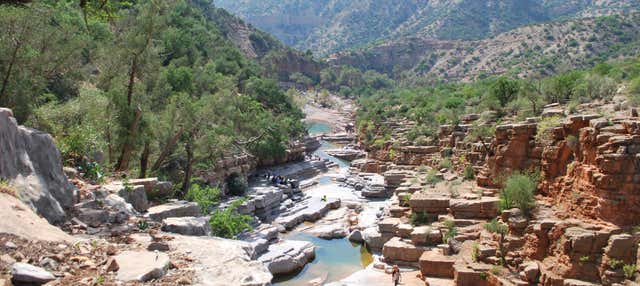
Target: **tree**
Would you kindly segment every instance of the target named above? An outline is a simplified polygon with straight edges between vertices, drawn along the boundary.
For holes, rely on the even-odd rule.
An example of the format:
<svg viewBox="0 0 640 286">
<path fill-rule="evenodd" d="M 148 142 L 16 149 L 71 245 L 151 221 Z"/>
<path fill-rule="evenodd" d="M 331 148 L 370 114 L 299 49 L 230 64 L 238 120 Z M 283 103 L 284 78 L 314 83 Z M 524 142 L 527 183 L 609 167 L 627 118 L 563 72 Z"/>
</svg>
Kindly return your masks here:
<svg viewBox="0 0 640 286">
<path fill-rule="evenodd" d="M 539 113 L 539 106 L 543 104 L 540 102 L 541 96 L 541 81 L 537 80 L 528 80 L 523 83 L 520 88 L 520 94 L 530 103 L 532 110 L 533 114 L 536 115 Z"/>
<path fill-rule="evenodd" d="M 74 81 L 78 75 L 76 70 L 80 63 L 82 50 L 87 46 L 88 39 L 86 34 L 79 30 L 74 21 L 76 14 L 72 9 L 68 10 L 64 3 L 59 3 L 55 5 L 47 5 L 43 3 L 34 3 L 22 6 L 0 6 L 0 24 L 3 28 L 0 38 L 0 73 L 0 106 L 12 108 L 20 124 L 26 122 L 30 115 L 33 108 L 56 97 L 61 98 L 70 94 L 77 94 L 77 89 L 75 85 L 64 85 Z M 52 96 L 43 96 L 45 90 L 49 90 Z"/>
<path fill-rule="evenodd" d="M 491 95 L 499 101 L 501 106 L 503 107 L 514 99 L 518 92 L 519 88 L 519 82 L 511 80 L 505 77 L 500 77 L 491 85 Z"/>
</svg>

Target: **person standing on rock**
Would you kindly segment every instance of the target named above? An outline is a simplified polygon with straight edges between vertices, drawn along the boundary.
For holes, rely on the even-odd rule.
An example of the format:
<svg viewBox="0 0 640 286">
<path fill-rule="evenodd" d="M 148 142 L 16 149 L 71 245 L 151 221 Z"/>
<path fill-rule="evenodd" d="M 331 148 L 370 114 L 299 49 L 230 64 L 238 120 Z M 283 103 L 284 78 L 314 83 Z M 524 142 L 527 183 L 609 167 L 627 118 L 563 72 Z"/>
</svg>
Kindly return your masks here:
<svg viewBox="0 0 640 286">
<path fill-rule="evenodd" d="M 393 266 L 392 275 L 392 280 L 395 286 L 399 285 L 400 281 L 400 271 L 398 266 L 396 265 Z"/>
</svg>

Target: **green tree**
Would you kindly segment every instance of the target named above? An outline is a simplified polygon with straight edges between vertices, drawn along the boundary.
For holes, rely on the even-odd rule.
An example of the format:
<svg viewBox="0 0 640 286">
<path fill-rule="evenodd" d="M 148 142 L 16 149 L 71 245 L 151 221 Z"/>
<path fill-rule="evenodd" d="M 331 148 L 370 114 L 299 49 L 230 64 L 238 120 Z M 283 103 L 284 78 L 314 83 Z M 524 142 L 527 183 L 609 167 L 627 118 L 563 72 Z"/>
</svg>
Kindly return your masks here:
<svg viewBox="0 0 640 286">
<path fill-rule="evenodd" d="M 506 104 L 515 99 L 519 89 L 519 83 L 504 77 L 500 77 L 491 85 L 491 95 L 495 98 L 497 98 L 503 108 Z"/>
</svg>

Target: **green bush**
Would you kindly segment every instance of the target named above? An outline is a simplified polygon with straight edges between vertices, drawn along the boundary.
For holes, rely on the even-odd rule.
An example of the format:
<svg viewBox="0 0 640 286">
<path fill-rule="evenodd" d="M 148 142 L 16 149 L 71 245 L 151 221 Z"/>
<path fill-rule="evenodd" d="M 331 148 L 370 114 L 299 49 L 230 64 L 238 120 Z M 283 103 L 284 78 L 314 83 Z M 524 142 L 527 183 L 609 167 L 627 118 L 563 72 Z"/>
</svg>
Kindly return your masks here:
<svg viewBox="0 0 640 286">
<path fill-rule="evenodd" d="M 452 162 L 450 158 L 448 157 L 441 159 L 439 166 L 441 167 L 439 168 L 443 168 L 450 169 L 452 166 Z"/>
<path fill-rule="evenodd" d="M 455 237 L 458 233 L 457 227 L 455 226 L 455 222 L 452 220 L 446 220 L 445 222 L 444 220 L 445 233 L 443 236 L 443 241 L 446 242 L 448 242 L 450 238 L 451 239 L 455 238 Z"/>
<path fill-rule="evenodd" d="M 250 224 L 252 220 L 252 216 L 237 213 L 238 206 L 243 203 L 243 200 L 238 200 L 223 210 L 217 210 L 211 214 L 211 217 L 209 223 L 211 227 L 213 236 L 215 236 L 232 239 L 237 237 L 237 235 L 244 231 L 253 229 Z"/>
<path fill-rule="evenodd" d="M 188 201 L 196 202 L 200 208 L 203 214 L 209 214 L 211 207 L 217 205 L 221 196 L 221 191 L 217 188 L 213 188 L 209 186 L 201 186 L 198 184 L 192 184 L 185 197 Z"/>
<path fill-rule="evenodd" d="M 464 179 L 468 180 L 472 180 L 476 177 L 475 176 L 474 170 L 472 165 L 466 165 L 463 171 L 463 175 Z"/>
<path fill-rule="evenodd" d="M 430 223 L 431 221 L 430 217 L 429 216 L 426 212 L 413 212 L 410 217 L 410 223 L 415 226 L 425 225 Z"/>
<path fill-rule="evenodd" d="M 501 191 L 500 196 L 500 209 L 504 210 L 516 207 L 520 209 L 524 214 L 528 215 L 533 207 L 535 206 L 535 201 L 534 194 L 536 190 L 536 180 L 530 175 L 519 173 L 513 173 L 507 180 L 504 187 Z"/>
<path fill-rule="evenodd" d="M 427 174 L 425 179 L 428 184 L 435 184 L 441 181 L 442 181 L 442 179 L 439 175 L 439 173 L 438 171 L 434 169 L 430 169 Z"/>
<path fill-rule="evenodd" d="M 637 268 L 636 264 L 628 264 L 623 266 L 623 270 L 625 277 L 625 278 L 630 280 L 634 278 L 635 274 L 636 274 Z"/>
</svg>

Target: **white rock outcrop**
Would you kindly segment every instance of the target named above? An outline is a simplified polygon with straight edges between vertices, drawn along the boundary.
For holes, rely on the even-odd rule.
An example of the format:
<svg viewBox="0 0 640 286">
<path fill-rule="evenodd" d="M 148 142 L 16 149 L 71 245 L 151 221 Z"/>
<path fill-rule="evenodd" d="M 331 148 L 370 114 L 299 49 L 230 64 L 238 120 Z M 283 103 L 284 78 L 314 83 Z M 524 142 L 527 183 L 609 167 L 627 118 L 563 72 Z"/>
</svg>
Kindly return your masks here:
<svg viewBox="0 0 640 286">
<path fill-rule="evenodd" d="M 46 133 L 18 125 L 11 110 L 4 108 L 0 108 L 0 178 L 8 179 L 17 192 L 20 199 L 53 224 L 63 222 L 66 217 L 66 211 L 74 204 L 74 187 L 68 180 L 63 171 L 61 156 L 59 151 L 55 145 L 52 137 Z"/>
</svg>

